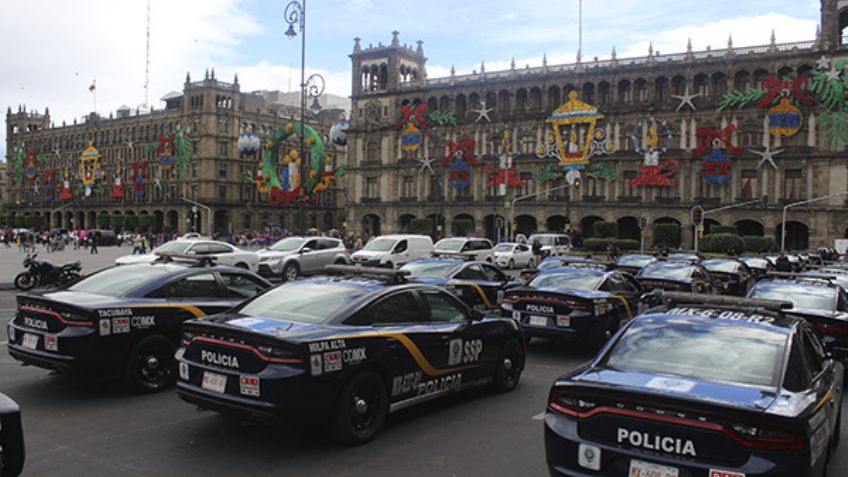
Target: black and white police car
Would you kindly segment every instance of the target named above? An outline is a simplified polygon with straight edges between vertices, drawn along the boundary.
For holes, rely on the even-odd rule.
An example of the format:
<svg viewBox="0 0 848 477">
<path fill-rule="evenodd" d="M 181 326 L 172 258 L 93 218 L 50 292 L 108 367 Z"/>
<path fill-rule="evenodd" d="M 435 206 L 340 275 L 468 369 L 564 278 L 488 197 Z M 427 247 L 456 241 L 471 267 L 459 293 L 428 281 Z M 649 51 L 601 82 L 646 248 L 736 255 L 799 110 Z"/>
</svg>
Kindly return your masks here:
<svg viewBox="0 0 848 477">
<path fill-rule="evenodd" d="M 97 375 L 120 375 L 129 388 L 138 392 L 151 392 L 160 390 L 173 382 L 173 357 L 178 344 L 183 320 L 223 311 L 269 288 L 271 284 L 252 272 L 236 267 L 210 265 L 213 259 L 168 255 L 154 262 L 110 267 L 89 275 L 65 290 L 39 294 L 18 293 L 15 317 L 8 324 L 8 349 L 11 356 L 21 362 L 52 370 L 73 371 Z"/>
<path fill-rule="evenodd" d="M 181 346 L 176 355 L 179 367 L 178 396 L 199 407 L 250 419 L 302 421 L 309 425 L 326 428 L 340 441 L 352 444 L 367 442 L 383 425 L 389 412 L 472 387 L 491 384 L 498 391 L 509 391 L 518 384 L 524 365 L 525 351 L 520 327 L 510 318 L 484 317 L 441 287 L 407 282 L 400 271 L 355 266 L 329 266 L 327 270 L 348 275 L 310 279 L 286 283 L 223 314 L 185 322 Z"/>
<path fill-rule="evenodd" d="M 552 475 L 646 477 L 739 477 L 770 476 L 801 477 L 822 475 L 839 439 L 844 366 L 829 355 L 811 326 L 803 320 L 782 313 L 781 308 L 791 306 L 787 302 L 665 292 L 664 297 L 673 301 L 629 321 L 592 362 L 556 380 L 550 391 L 544 430 L 548 469 Z"/>
</svg>

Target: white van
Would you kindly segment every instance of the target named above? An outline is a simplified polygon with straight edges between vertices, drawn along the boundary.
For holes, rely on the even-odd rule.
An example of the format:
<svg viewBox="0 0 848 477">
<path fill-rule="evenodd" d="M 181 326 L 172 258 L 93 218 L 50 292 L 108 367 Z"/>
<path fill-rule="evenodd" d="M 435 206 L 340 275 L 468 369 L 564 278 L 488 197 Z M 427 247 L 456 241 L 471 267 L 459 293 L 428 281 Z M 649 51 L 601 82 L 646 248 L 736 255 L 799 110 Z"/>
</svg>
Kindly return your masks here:
<svg viewBox="0 0 848 477">
<path fill-rule="evenodd" d="M 528 240 L 528 245 L 532 247 L 533 243 L 537 241 L 540 243 L 541 247 L 542 256 L 558 256 L 567 254 L 571 248 L 571 243 L 568 235 L 555 233 L 538 233 L 530 236 Z"/>
<path fill-rule="evenodd" d="M 440 239 L 434 246 L 434 254 L 445 253 L 449 254 L 451 253 L 458 254 L 473 255 L 476 260 L 486 261 L 492 263 L 494 260 L 494 254 L 492 242 L 485 238 L 456 237 Z"/>
<path fill-rule="evenodd" d="M 412 260 L 430 257 L 433 251 L 433 243 L 431 237 L 424 235 L 385 235 L 372 238 L 363 249 L 352 254 L 351 258 L 353 263 L 365 266 L 375 266 L 396 268 Z"/>
</svg>

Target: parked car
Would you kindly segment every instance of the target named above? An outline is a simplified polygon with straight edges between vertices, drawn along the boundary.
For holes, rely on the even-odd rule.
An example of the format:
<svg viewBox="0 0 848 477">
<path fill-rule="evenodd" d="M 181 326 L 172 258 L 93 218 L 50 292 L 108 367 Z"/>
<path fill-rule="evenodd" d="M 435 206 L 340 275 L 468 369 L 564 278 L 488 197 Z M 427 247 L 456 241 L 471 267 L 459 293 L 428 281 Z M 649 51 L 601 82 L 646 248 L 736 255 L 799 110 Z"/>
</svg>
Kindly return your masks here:
<svg viewBox="0 0 848 477">
<path fill-rule="evenodd" d="M 745 296 L 749 288 L 753 285 L 754 281 L 753 275 L 747 265 L 743 261 L 732 259 L 717 258 L 701 261 L 701 265 L 707 269 L 721 293 L 737 296 Z"/>
<path fill-rule="evenodd" d="M 747 265 L 756 279 L 759 279 L 766 276 L 769 271 L 773 270 L 774 266 L 767 258 L 747 256 L 745 257 L 740 257 L 739 260 Z"/>
<path fill-rule="evenodd" d="M 531 268 L 535 266 L 535 263 L 532 251 L 526 244 L 511 242 L 503 242 L 494 247 L 494 263 L 501 268 L 511 269 L 516 267 L 521 268 Z"/>
<path fill-rule="evenodd" d="M 347 249 L 340 239 L 325 237 L 289 237 L 281 240 L 269 247 L 258 252 L 259 260 L 258 273 L 265 277 L 280 277 L 287 281 L 293 280 L 302 275 L 308 275 L 321 272 L 327 264 L 349 264 L 351 260 Z"/>
<path fill-rule="evenodd" d="M 434 246 L 434 253 L 460 253 L 474 256 L 476 260 L 486 261 L 492 263 L 494 260 L 493 246 L 490 240 L 483 238 L 457 237 L 440 239 Z"/>
<path fill-rule="evenodd" d="M 539 242 L 541 246 L 541 251 L 543 256 L 557 256 L 567 254 L 571 248 L 571 242 L 569 237 L 565 234 L 551 233 L 538 233 L 530 236 L 527 243 L 532 246 L 533 242 Z"/>
<path fill-rule="evenodd" d="M 352 263 L 366 266 L 372 266 L 394 268 L 402 265 L 412 260 L 430 257 L 434 250 L 432 239 L 425 235 L 387 235 L 376 237 L 370 240 L 363 249 L 358 251 L 351 255 Z"/>
<path fill-rule="evenodd" d="M 634 275 L 638 273 L 643 268 L 648 265 L 657 261 L 656 257 L 652 255 L 640 254 L 627 254 L 620 257 L 617 261 L 615 267 L 616 269 L 630 273 Z"/>
<path fill-rule="evenodd" d="M 191 239 L 193 240 L 176 240 L 170 241 L 154 249 L 147 254 L 119 256 L 114 262 L 118 265 L 122 265 L 138 263 L 152 263 L 160 254 L 177 254 L 211 256 L 216 264 L 233 266 L 254 271 L 258 270 L 259 257 L 255 252 L 243 250 L 228 243 L 217 241 Z"/>
<path fill-rule="evenodd" d="M 646 266 L 635 276 L 645 290 L 660 289 L 670 291 L 681 291 L 710 294 L 714 292 L 715 288 L 710 274 L 704 267 L 697 263 L 690 263 L 686 261 L 671 262 L 659 261 Z"/>
</svg>

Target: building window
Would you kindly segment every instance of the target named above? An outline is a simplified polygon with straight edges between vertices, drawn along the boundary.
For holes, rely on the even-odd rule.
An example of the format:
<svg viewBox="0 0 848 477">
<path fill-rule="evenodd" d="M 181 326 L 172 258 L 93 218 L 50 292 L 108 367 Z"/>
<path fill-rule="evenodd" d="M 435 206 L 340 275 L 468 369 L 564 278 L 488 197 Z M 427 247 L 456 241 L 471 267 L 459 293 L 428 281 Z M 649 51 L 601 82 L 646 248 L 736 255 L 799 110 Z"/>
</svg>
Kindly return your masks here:
<svg viewBox="0 0 848 477">
<path fill-rule="evenodd" d="M 520 152 L 523 154 L 533 154 L 535 151 L 535 138 L 530 137 L 526 137 L 521 140 L 520 147 Z"/>
<path fill-rule="evenodd" d="M 785 171 L 784 182 L 784 198 L 788 200 L 798 200 L 801 196 L 801 181 L 802 173 L 801 169 L 788 169 Z"/>
<path fill-rule="evenodd" d="M 227 163 L 223 161 L 219 161 L 218 164 L 218 177 L 221 178 L 226 178 L 228 170 L 227 169 Z"/>
<path fill-rule="evenodd" d="M 700 188 L 699 197 L 704 199 L 709 198 L 721 198 L 721 190 L 724 186 L 713 185 L 702 179 L 700 182 Z"/>
<path fill-rule="evenodd" d="M 440 199 L 443 197 L 441 177 L 432 174 L 430 182 L 430 199 Z"/>
<path fill-rule="evenodd" d="M 741 198 L 747 200 L 752 200 L 759 191 L 758 179 L 759 180 L 757 169 L 743 169 L 741 172 L 742 181 L 741 194 Z"/>
<path fill-rule="evenodd" d="M 244 214 L 244 229 L 249 230 L 252 228 L 251 214 Z"/>
<path fill-rule="evenodd" d="M 624 196 L 629 197 L 634 197 L 640 195 L 636 189 L 636 187 L 631 184 L 631 180 L 637 178 L 637 172 L 632 170 L 623 172 Z"/>
<path fill-rule="evenodd" d="M 369 163 L 379 163 L 381 158 L 380 157 L 380 143 L 376 141 L 372 141 L 367 144 L 366 151 L 366 156 L 365 160 Z"/>
<path fill-rule="evenodd" d="M 411 198 L 415 197 L 415 187 L 414 176 L 403 176 L 402 193 L 402 198 Z"/>
<path fill-rule="evenodd" d="M 242 193 L 242 200 L 245 201 L 250 201 L 252 198 L 252 188 L 253 187 L 245 185 L 247 186 L 243 186 Z"/>
<path fill-rule="evenodd" d="M 518 175 L 520 179 L 523 183 L 521 187 L 521 195 L 527 195 L 535 190 L 535 185 L 533 182 L 533 174 L 530 172 L 522 172 Z"/>
<path fill-rule="evenodd" d="M 219 188 L 218 192 L 219 198 L 224 199 L 228 198 L 227 197 L 227 186 L 225 185 L 220 185 Z"/>
<path fill-rule="evenodd" d="M 228 142 L 226 141 L 220 141 L 218 145 L 219 147 L 219 156 L 226 157 L 228 156 Z"/>
<path fill-rule="evenodd" d="M 191 177 L 198 177 L 199 173 L 199 163 L 195 161 L 191 161 Z"/>
<path fill-rule="evenodd" d="M 454 197 L 457 198 L 467 198 L 471 196 L 471 193 L 470 188 L 462 188 L 460 189 L 453 189 L 454 191 Z"/>
<path fill-rule="evenodd" d="M 229 122 L 228 118 L 218 118 L 218 132 L 224 134 L 228 133 L 229 129 Z"/>
<path fill-rule="evenodd" d="M 378 177 L 370 177 L 366 179 L 366 197 L 371 199 L 380 197 L 379 196 Z"/>
</svg>

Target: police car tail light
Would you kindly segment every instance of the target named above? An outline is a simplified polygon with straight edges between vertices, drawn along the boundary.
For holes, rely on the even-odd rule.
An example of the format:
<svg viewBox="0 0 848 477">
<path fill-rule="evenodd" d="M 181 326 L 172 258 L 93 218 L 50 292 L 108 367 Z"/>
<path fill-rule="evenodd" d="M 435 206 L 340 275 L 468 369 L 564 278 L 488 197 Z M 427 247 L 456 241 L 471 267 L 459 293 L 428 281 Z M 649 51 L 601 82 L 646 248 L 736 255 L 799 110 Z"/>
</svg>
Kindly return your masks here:
<svg viewBox="0 0 848 477">
<path fill-rule="evenodd" d="M 764 429 L 749 425 L 743 424 L 735 424 L 731 426 L 736 441 L 745 446 L 750 447 L 777 450 L 796 450 L 805 448 L 803 436 L 792 432 Z"/>
<path fill-rule="evenodd" d="M 271 346 L 258 346 L 257 350 L 272 362 L 291 364 L 296 364 L 304 362 L 303 356 L 298 353 L 280 348 Z"/>
<path fill-rule="evenodd" d="M 593 307 L 593 303 L 589 302 L 585 302 L 573 300 L 566 300 L 565 302 L 571 310 L 575 310 L 592 311 Z M 597 303 L 595 303 L 594 306 L 597 306 Z"/>
<path fill-rule="evenodd" d="M 844 325 L 839 324 L 819 323 L 814 323 L 813 326 L 816 330 L 825 335 L 832 334 L 848 334 L 848 324 Z"/>
<path fill-rule="evenodd" d="M 194 338 L 196 335 L 195 333 L 184 331 L 181 336 L 181 338 L 180 342 L 182 346 L 188 346 Z"/>
<path fill-rule="evenodd" d="M 597 407 L 597 403 L 593 401 L 585 400 L 577 397 L 560 394 L 555 391 L 550 394 L 549 403 L 549 407 L 553 410 L 557 412 L 571 416 L 577 416 L 582 413 L 589 411 Z"/>
</svg>

